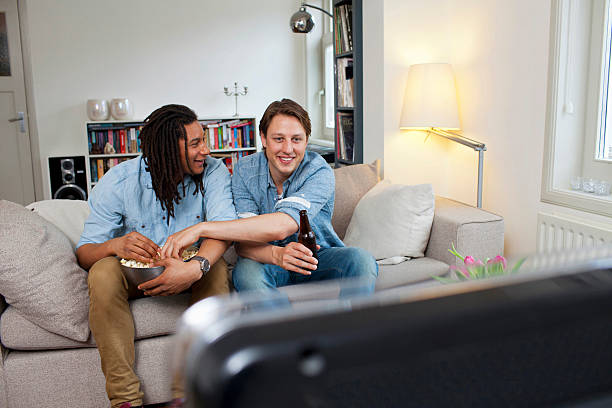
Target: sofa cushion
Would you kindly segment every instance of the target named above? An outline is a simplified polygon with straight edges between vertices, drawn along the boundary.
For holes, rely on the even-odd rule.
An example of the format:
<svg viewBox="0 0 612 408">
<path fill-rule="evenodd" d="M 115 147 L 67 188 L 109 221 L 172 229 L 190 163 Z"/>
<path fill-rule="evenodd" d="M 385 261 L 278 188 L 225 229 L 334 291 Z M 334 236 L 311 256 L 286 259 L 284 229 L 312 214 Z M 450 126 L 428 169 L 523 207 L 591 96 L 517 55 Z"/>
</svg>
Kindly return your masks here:
<svg viewBox="0 0 612 408">
<path fill-rule="evenodd" d="M 84 227 L 84 223 L 89 214 L 90 210 L 86 201 L 78 200 L 58 200 L 45 200 L 29 204 L 26 208 L 33 211 L 54 225 L 67 236 L 74 249 L 78 243 Z"/>
<path fill-rule="evenodd" d="M 18 310 L 23 317 L 51 332 L 79 341 L 86 341 L 89 335 L 88 310 L 87 274 L 77 263 L 73 249 L 67 237 L 56 227 L 38 215 L 17 204 L 2 200 L 0 206 L 0 291 L 7 302 Z"/>
<path fill-rule="evenodd" d="M 2 344 L 8 348 L 18 350 L 36 350 L 59 349 L 86 347 L 97 347 L 91 334 L 86 342 L 78 342 L 50 332 L 32 323 L 26 319 L 13 307 L 9 307 L 0 317 L 0 330 Z M 189 293 L 175 296 L 161 297 L 148 297 L 130 300 L 130 306 L 134 319 L 136 340 L 174 333 L 181 314 L 187 309 L 190 297 Z"/>
<path fill-rule="evenodd" d="M 426 248 L 434 215 L 434 198 L 432 186 L 428 183 L 415 186 L 392 184 L 388 181 L 382 181 L 364 195 L 356 206 L 345 236 L 344 243 L 349 246 L 359 247 L 369 251 L 378 261 L 394 257 L 422 257 Z"/>
<path fill-rule="evenodd" d="M 379 180 L 378 167 L 378 161 L 371 164 L 361 164 L 342 167 L 334 169 L 335 181 L 335 200 L 334 211 L 332 219 L 332 225 L 335 231 L 341 239 L 343 239 L 355 208 L 362 196 L 373 187 L 374 187 Z"/>
<path fill-rule="evenodd" d="M 433 276 L 441 276 L 447 274 L 449 270 L 449 265 L 445 263 L 432 258 L 424 257 L 414 259 L 394 265 L 379 265 L 379 275 L 376 282 L 376 292 L 395 287 L 403 286 L 432 279 Z"/>
</svg>

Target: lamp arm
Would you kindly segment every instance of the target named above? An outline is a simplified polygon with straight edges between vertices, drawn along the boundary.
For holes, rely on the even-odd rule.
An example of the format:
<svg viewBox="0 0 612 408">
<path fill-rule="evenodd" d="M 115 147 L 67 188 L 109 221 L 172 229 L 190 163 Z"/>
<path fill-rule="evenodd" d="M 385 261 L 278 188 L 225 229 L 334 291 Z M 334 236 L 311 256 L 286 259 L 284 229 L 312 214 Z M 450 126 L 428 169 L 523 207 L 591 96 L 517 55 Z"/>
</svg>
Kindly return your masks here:
<svg viewBox="0 0 612 408">
<path fill-rule="evenodd" d="M 303 4 L 302 2 L 301 7 L 310 7 L 318 10 L 326 14 L 333 19 L 333 15 L 324 9 L 317 6 L 312 5 L 304 3 Z"/>
<path fill-rule="evenodd" d="M 483 175 L 483 171 L 484 153 L 487 149 L 485 144 L 466 137 L 456 133 L 436 128 L 432 128 L 428 131 L 450 140 L 469 147 L 478 152 L 478 167 L 477 202 L 477 207 L 482 209 L 482 197 Z"/>
<path fill-rule="evenodd" d="M 476 151 L 487 151 L 485 144 L 453 132 L 448 131 L 437 128 L 431 128 L 429 131 L 452 141 L 462 144 L 471 148 Z"/>
</svg>

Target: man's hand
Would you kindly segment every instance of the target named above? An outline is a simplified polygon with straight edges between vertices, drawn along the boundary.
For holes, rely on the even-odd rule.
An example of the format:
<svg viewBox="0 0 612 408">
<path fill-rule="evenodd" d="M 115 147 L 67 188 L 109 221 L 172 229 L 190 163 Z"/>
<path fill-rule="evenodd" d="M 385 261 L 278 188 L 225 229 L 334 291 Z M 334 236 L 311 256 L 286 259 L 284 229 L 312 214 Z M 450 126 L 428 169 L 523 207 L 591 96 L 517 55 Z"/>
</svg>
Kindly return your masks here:
<svg viewBox="0 0 612 408">
<path fill-rule="evenodd" d="M 161 259 L 172 258 L 181 259 L 180 255 L 184 249 L 190 246 L 199 240 L 200 236 L 200 223 L 184 229 L 169 236 L 161 250 Z"/>
<path fill-rule="evenodd" d="M 310 275 L 311 274 L 310 270 L 316 270 L 317 266 L 318 260 L 312 256 L 313 254 L 308 248 L 301 244 L 296 242 L 290 242 L 286 247 L 272 247 L 274 263 L 286 270 L 306 275 Z M 317 249 L 321 248 L 317 244 Z"/>
<path fill-rule="evenodd" d="M 133 231 L 124 236 L 113 239 L 109 241 L 112 252 L 117 256 L 126 259 L 131 259 L 146 263 L 152 263 L 158 258 L 160 249 L 153 241 L 141 234 L 135 231 Z"/>
<path fill-rule="evenodd" d="M 138 285 L 139 289 L 144 291 L 145 295 L 154 296 L 166 296 L 181 293 L 190 287 L 194 283 L 202 277 L 202 273 L 197 262 L 185 262 L 171 258 L 167 258 L 155 262 L 154 266 L 164 266 L 165 268 L 162 274 L 156 278 Z"/>
</svg>

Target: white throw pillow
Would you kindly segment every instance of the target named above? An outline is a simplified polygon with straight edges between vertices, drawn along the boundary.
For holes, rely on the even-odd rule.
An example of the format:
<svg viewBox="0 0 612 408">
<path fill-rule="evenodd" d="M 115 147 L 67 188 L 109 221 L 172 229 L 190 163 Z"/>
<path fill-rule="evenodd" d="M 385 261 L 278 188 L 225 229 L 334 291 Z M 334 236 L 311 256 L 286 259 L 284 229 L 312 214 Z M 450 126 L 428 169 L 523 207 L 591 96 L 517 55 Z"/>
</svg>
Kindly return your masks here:
<svg viewBox="0 0 612 408">
<path fill-rule="evenodd" d="M 78 200 L 67 200 L 57 199 L 55 200 L 45 200 L 32 203 L 25 207 L 33 211 L 53 224 L 67 236 L 74 250 L 79 240 L 84 228 L 84 224 L 90 212 L 89 206 L 86 201 Z"/>
<path fill-rule="evenodd" d="M 434 196 L 431 184 L 424 184 L 411 186 L 405 185 L 393 184 L 385 180 L 380 182 L 364 195 L 357 205 L 350 221 L 344 241 L 347 246 L 359 247 L 369 251 L 378 261 L 396 257 L 422 257 L 428 241 L 434 215 Z"/>
</svg>

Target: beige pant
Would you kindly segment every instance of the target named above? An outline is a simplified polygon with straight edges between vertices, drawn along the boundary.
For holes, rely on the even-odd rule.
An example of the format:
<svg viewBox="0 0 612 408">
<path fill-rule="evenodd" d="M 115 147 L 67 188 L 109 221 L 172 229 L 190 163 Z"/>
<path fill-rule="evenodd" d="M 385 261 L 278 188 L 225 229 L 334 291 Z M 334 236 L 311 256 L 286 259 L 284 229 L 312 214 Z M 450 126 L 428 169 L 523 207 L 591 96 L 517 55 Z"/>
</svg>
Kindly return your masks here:
<svg viewBox="0 0 612 408">
<path fill-rule="evenodd" d="M 134 341 L 135 332 L 133 318 L 129 306 L 128 299 L 143 297 L 144 293 L 127 281 L 122 272 L 119 261 L 116 257 L 106 257 L 95 263 L 89 271 L 88 282 L 90 300 L 89 313 L 89 324 L 100 354 L 102 370 L 106 379 L 106 391 L 112 407 L 117 407 L 123 403 L 130 402 L 133 406 L 143 404 L 143 397 L 139 380 L 134 371 L 135 354 Z M 204 298 L 229 292 L 227 263 L 221 258 L 212 267 L 207 275 L 192 285 L 190 305 Z M 182 380 L 175 380 L 173 387 L 173 398 L 182 397 Z"/>
</svg>

